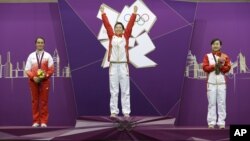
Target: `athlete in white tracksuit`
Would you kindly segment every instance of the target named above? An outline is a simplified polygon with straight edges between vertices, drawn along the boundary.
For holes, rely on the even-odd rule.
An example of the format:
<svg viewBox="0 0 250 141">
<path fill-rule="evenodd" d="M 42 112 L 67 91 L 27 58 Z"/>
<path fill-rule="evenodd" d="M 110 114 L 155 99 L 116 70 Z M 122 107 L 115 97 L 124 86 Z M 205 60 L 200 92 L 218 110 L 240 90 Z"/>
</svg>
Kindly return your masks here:
<svg viewBox="0 0 250 141">
<path fill-rule="evenodd" d="M 230 69 L 231 68 L 230 59 L 226 54 L 220 52 L 220 49 L 222 44 L 221 40 L 217 39 L 215 39 L 211 41 L 212 49 L 212 53 L 206 54 L 203 60 L 203 70 L 208 73 L 207 82 L 207 89 L 208 105 L 208 109 L 207 120 L 209 128 L 214 128 L 215 125 L 218 125 L 221 129 L 225 128 L 226 110 L 226 84 L 225 73 L 227 73 Z M 217 118 L 216 105 L 218 105 L 218 120 L 217 122 Z"/>
<path fill-rule="evenodd" d="M 102 20 L 107 31 L 107 32 L 109 39 L 108 61 L 110 62 L 109 71 L 110 92 L 111 94 L 110 103 L 110 107 L 111 117 L 115 117 L 119 114 L 118 103 L 119 86 L 120 84 L 121 92 L 121 98 L 122 112 L 125 117 L 129 117 L 130 111 L 131 113 L 130 104 L 130 94 L 129 71 L 128 64 L 129 62 L 128 43 L 136 17 L 137 8 L 135 5 L 134 9 L 134 13 L 132 14 L 125 30 L 124 27 L 122 23 L 118 22 L 115 24 L 114 29 L 115 32 L 113 32 L 112 26 L 111 26 L 105 13 L 104 12 L 104 8 L 105 7 L 101 6 L 100 10 L 102 14 Z"/>
</svg>

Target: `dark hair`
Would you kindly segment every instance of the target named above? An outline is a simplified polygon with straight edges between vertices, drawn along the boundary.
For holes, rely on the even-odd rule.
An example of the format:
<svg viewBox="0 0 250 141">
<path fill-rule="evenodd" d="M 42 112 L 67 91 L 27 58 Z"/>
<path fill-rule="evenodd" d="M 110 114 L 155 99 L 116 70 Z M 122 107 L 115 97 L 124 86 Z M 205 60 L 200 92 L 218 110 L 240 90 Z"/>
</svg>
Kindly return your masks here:
<svg viewBox="0 0 250 141">
<path fill-rule="evenodd" d="M 218 38 L 216 38 L 211 41 L 211 45 L 215 43 L 213 42 L 219 41 L 220 43 L 220 45 L 222 45 L 222 41 Z"/>
<path fill-rule="evenodd" d="M 43 37 L 39 36 L 40 37 L 36 37 L 35 42 L 36 44 L 37 42 L 38 39 L 42 39 L 44 42 L 45 44 L 45 39 Z"/>
<path fill-rule="evenodd" d="M 115 22 L 117 23 L 113 26 L 116 27 L 117 25 L 121 25 L 123 30 L 125 30 L 124 25 L 120 22 Z"/>
</svg>

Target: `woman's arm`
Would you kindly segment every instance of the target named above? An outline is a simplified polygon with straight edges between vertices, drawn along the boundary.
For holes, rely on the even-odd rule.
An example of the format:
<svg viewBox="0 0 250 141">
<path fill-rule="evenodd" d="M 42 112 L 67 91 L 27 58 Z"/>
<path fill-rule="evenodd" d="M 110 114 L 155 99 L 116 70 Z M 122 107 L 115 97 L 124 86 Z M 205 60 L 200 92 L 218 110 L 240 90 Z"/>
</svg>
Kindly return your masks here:
<svg viewBox="0 0 250 141">
<path fill-rule="evenodd" d="M 134 11 L 130 18 L 130 19 L 125 30 L 124 36 L 128 39 L 129 39 L 130 35 L 131 37 L 132 29 L 133 27 L 135 22 L 138 8 L 137 6 L 134 6 Z"/>
<path fill-rule="evenodd" d="M 206 54 L 203 60 L 203 65 L 202 66 L 204 71 L 208 73 L 212 72 L 213 70 L 214 72 L 215 66 L 216 65 L 209 65 L 209 62 L 208 57 Z"/>
<path fill-rule="evenodd" d="M 220 69 L 223 73 L 225 73 L 229 72 L 230 68 L 231 70 L 231 65 L 230 60 L 228 56 L 225 57 L 225 62 Z"/>
<path fill-rule="evenodd" d="M 100 8 L 100 10 L 102 14 L 102 19 L 105 29 L 106 27 L 108 37 L 109 37 L 110 40 L 114 34 L 112 26 L 110 24 L 105 12 L 104 13 L 104 8 L 103 4 Z"/>
</svg>

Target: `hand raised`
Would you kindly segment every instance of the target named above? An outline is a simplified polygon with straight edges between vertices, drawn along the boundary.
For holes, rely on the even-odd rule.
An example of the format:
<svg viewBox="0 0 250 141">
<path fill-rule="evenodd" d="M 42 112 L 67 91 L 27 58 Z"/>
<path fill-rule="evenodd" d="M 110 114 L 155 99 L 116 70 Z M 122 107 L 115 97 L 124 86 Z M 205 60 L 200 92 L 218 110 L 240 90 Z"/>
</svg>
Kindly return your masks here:
<svg viewBox="0 0 250 141">
<path fill-rule="evenodd" d="M 104 13 L 104 6 L 102 4 L 100 8 L 101 13 Z"/>
<path fill-rule="evenodd" d="M 138 7 L 136 6 L 134 6 L 134 13 L 137 13 L 138 9 Z"/>
</svg>

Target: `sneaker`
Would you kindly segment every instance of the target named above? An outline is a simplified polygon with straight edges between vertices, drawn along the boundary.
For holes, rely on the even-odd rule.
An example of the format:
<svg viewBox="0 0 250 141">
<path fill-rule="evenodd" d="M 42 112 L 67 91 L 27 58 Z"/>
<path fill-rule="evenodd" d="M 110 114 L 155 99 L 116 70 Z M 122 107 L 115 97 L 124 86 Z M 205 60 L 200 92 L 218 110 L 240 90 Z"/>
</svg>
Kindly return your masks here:
<svg viewBox="0 0 250 141">
<path fill-rule="evenodd" d="M 117 114 L 113 113 L 110 115 L 110 118 L 116 118 L 117 116 Z"/>
<path fill-rule="evenodd" d="M 225 129 L 225 125 L 221 125 L 220 124 L 219 129 Z"/>
<path fill-rule="evenodd" d="M 34 127 L 39 127 L 39 124 L 37 123 L 35 123 L 31 126 Z"/>
<path fill-rule="evenodd" d="M 124 114 L 124 115 L 125 118 L 129 118 L 131 116 L 128 114 Z"/>
<path fill-rule="evenodd" d="M 43 124 L 42 122 L 41 127 L 45 127 L 44 128 L 48 126 L 44 123 Z"/>
<path fill-rule="evenodd" d="M 214 129 L 214 125 L 208 125 L 209 130 L 210 129 Z"/>
</svg>

